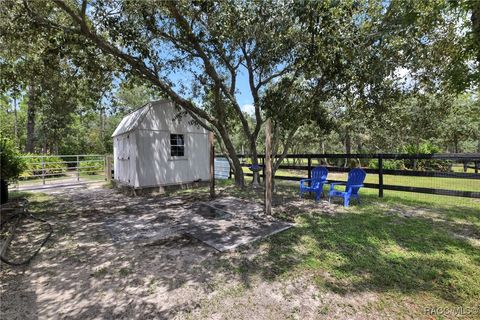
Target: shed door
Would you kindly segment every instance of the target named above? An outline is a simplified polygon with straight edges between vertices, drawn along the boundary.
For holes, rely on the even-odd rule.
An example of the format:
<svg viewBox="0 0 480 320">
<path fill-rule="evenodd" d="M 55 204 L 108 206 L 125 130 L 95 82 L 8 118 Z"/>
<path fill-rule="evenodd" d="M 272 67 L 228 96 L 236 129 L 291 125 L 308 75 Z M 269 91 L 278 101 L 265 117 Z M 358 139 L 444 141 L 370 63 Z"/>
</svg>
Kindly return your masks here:
<svg viewBox="0 0 480 320">
<path fill-rule="evenodd" d="M 130 142 L 129 135 L 126 135 L 119 137 L 119 160 L 118 158 L 119 164 L 119 172 L 118 179 L 123 182 L 127 183 L 131 182 L 129 181 L 130 175 Z"/>
</svg>

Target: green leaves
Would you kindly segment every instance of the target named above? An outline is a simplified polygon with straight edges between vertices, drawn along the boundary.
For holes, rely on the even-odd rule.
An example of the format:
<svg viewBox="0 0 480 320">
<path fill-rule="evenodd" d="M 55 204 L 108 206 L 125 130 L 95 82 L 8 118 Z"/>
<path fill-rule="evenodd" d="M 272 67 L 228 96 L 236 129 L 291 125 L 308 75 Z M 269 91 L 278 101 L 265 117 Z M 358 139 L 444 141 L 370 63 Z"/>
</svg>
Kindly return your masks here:
<svg viewBox="0 0 480 320">
<path fill-rule="evenodd" d="M 16 179 L 25 168 L 25 164 L 21 157 L 20 159 L 20 154 L 14 142 L 11 140 L 0 135 L 0 159 L 1 167 L 0 176 L 2 180 L 12 180 Z"/>
</svg>

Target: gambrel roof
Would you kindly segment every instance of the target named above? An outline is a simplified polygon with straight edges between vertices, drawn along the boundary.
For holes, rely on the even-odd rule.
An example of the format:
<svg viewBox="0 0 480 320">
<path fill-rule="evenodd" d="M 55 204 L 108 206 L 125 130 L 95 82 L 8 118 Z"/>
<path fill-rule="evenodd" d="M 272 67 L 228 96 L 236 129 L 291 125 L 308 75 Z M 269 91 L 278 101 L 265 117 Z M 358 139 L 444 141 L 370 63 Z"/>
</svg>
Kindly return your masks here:
<svg viewBox="0 0 480 320">
<path fill-rule="evenodd" d="M 169 102 L 169 100 L 159 100 L 155 101 L 152 101 L 137 109 L 124 117 L 120 123 L 117 127 L 112 135 L 114 137 L 130 132 L 136 129 L 141 123 L 149 111 L 155 104 L 160 103 Z"/>
</svg>

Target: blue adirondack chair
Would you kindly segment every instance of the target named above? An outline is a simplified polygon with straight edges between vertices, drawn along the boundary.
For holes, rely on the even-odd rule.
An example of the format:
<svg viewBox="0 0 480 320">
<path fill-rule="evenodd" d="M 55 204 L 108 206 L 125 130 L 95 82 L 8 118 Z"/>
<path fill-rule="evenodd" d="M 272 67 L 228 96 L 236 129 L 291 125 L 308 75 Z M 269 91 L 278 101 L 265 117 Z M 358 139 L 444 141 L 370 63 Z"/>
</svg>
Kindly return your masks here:
<svg viewBox="0 0 480 320">
<path fill-rule="evenodd" d="M 316 192 L 316 202 L 320 199 L 323 189 L 323 185 L 327 182 L 328 171 L 326 167 L 317 167 L 312 170 L 311 179 L 304 179 L 300 180 L 300 198 L 306 192 Z M 310 184 L 307 183 L 310 182 Z"/>
<path fill-rule="evenodd" d="M 360 205 L 360 200 L 358 192 L 361 187 L 363 187 L 363 183 L 366 176 L 366 172 L 362 169 L 356 168 L 350 171 L 348 175 L 348 179 L 346 183 L 344 182 L 335 182 L 330 184 L 329 203 L 331 202 L 331 197 L 343 197 L 344 201 L 344 206 L 349 207 L 350 199 L 355 197 Z M 346 185 L 345 191 L 336 190 L 333 188 L 337 185 Z"/>
</svg>

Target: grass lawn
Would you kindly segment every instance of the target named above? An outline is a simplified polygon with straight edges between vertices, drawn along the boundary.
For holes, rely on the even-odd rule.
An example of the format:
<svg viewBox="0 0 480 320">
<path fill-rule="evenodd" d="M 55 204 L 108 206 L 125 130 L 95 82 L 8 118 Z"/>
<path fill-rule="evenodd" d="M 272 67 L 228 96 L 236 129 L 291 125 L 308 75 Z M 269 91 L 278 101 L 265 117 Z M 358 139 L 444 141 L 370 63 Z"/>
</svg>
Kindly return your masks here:
<svg viewBox="0 0 480 320">
<path fill-rule="evenodd" d="M 246 277 L 255 274 L 267 280 L 290 278 L 309 273 L 320 291 L 331 292 L 346 295 L 364 292 L 376 292 L 380 299 L 368 307 L 381 311 L 401 315 L 425 316 L 425 307 L 453 307 L 478 308 L 480 299 L 480 200 L 387 191 L 384 199 L 378 199 L 376 190 L 364 188 L 361 192 L 364 205 L 344 209 L 334 214 L 324 212 L 312 201 L 309 209 L 292 212 L 293 207 L 287 207 L 276 214 L 291 217 L 296 223 L 295 227 L 277 235 L 262 243 L 257 244 L 258 251 L 263 253 L 244 264 L 238 271 Z M 287 197 L 296 195 L 297 184 L 286 182 L 278 182 L 278 194 Z M 241 196 L 249 198 L 257 196 L 248 189 Z M 469 316 L 477 318 L 480 314 Z"/>
</svg>

